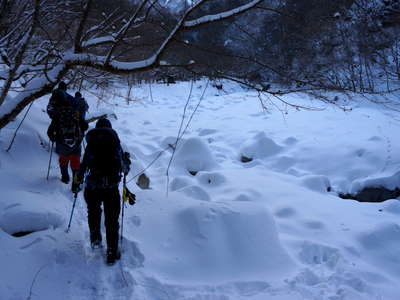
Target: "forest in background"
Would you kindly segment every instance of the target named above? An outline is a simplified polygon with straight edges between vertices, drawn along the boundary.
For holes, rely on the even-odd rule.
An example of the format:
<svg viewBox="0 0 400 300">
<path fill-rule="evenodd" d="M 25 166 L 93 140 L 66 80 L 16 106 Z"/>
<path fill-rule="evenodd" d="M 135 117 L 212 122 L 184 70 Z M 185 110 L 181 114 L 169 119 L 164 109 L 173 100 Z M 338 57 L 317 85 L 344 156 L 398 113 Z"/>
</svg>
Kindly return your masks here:
<svg viewBox="0 0 400 300">
<path fill-rule="evenodd" d="M 400 77 L 400 46 L 399 42 L 400 4 L 398 0 L 341 0 L 337 1 L 321 0 L 202 0 L 198 1 L 130 0 L 109 1 L 75 0 L 62 1 L 50 0 L 0 0 L 0 8 L 0 116 L 0 129 L 4 126 L 34 100 L 49 93 L 62 78 L 78 90 L 108 88 L 112 82 L 125 82 L 130 86 L 140 82 L 170 82 L 195 79 L 205 76 L 214 80 L 227 79 L 246 85 L 261 92 L 276 95 L 299 91 L 329 91 L 367 93 L 389 93 L 397 90 Z M 324 97 L 325 101 L 335 101 Z"/>
</svg>

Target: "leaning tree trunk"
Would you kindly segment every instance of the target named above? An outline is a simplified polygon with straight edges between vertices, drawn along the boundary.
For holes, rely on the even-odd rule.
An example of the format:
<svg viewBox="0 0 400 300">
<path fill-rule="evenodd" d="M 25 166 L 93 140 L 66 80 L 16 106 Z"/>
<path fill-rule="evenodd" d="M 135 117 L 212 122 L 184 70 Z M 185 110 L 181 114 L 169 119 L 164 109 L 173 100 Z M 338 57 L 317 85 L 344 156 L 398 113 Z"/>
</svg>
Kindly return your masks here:
<svg viewBox="0 0 400 300">
<path fill-rule="evenodd" d="M 57 67 L 51 72 L 36 79 L 31 82 L 25 89 L 25 91 L 23 91 L 12 100 L 10 101 L 15 101 L 15 106 L 11 108 L 3 114 L 1 114 L 0 121 L 0 130 L 13 120 L 20 112 L 32 102 L 41 97 L 52 92 L 53 89 L 57 83 L 68 71 L 70 67 L 64 65 L 57 68 Z M 7 101 L 4 105 L 8 105 Z M 1 112 L 2 107 L 0 107 Z"/>
</svg>

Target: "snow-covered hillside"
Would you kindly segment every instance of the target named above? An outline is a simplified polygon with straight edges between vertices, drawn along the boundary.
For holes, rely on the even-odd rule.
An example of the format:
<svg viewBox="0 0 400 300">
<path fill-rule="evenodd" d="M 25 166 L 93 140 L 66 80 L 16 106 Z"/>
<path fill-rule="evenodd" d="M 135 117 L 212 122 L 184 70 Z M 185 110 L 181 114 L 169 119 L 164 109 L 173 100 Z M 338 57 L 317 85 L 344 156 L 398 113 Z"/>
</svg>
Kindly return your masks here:
<svg viewBox="0 0 400 300">
<path fill-rule="evenodd" d="M 22 115 L 0 133 L 0 266 L 0 299 L 72 299 L 227 300 L 358 299 L 375 299 L 396 300 L 400 292 L 400 202 L 392 199 L 382 203 L 362 203 L 337 197 L 338 192 L 355 192 L 366 186 L 379 184 L 392 188 L 398 186 L 400 159 L 399 121 L 394 113 L 369 103 L 359 103 L 348 113 L 330 105 L 318 112 L 271 106 L 269 112 L 263 112 L 257 95 L 225 82 L 223 91 L 208 87 L 198 109 L 177 148 L 167 177 L 166 172 L 176 138 L 191 83 L 179 83 L 171 86 L 161 85 L 152 86 L 152 98 L 148 86 L 136 87 L 134 91 L 136 101 L 129 104 L 118 98 L 98 103 L 87 93 L 83 93 L 89 101 L 91 115 L 114 111 L 116 119 L 110 118 L 125 148 L 134 155 L 133 168 L 128 178 L 130 190 L 137 194 L 137 205 L 125 208 L 123 252 L 122 260 L 112 267 L 106 266 L 101 253 L 90 250 L 85 205 L 81 192 L 79 196 L 70 232 L 66 233 L 73 197 L 68 187 L 60 183 L 57 158 L 53 157 L 49 182 L 46 178 L 49 156 L 46 131 L 49 120 L 44 110 L 49 98 L 42 98 L 33 105 L 9 153 L 4 152 Z M 206 86 L 206 81 L 198 81 L 194 87 L 192 97 L 185 114 L 184 129 Z M 139 190 L 133 177 L 153 162 L 146 172 L 151 181 L 149 190 Z M 310 99 L 302 95 L 291 95 L 284 99 L 308 106 Z M 22 237 L 13 237 L 12 233 L 35 231 Z M 242 157 L 251 158 L 251 162 L 241 162 Z"/>
</svg>

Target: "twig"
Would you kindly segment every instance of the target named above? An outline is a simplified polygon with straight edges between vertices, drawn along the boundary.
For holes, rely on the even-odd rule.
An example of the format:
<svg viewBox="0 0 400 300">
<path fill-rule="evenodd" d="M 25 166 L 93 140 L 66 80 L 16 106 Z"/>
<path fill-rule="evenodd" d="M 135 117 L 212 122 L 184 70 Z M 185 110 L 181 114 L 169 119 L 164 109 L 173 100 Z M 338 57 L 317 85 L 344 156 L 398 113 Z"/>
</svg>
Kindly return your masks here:
<svg viewBox="0 0 400 300">
<path fill-rule="evenodd" d="M 32 299 L 33 289 L 33 287 L 35 283 L 38 276 L 43 269 L 47 266 L 48 266 L 48 264 L 44 264 L 36 273 L 31 284 L 30 289 L 29 296 L 28 294 L 27 300 L 28 300 Z"/>
<path fill-rule="evenodd" d="M 15 131 L 12 139 L 10 143 L 10 144 L 6 150 L 6 152 L 9 152 L 13 144 L 16 137 L 17 133 L 25 119 L 33 104 L 33 101 L 32 101 L 29 106 L 25 114 Z"/>
<path fill-rule="evenodd" d="M 188 105 L 189 104 L 193 89 L 193 81 L 192 79 L 189 94 L 185 105 L 184 107 L 183 114 L 181 120 L 180 126 L 178 132 L 175 143 L 174 142 L 175 147 L 173 148 L 171 157 L 168 164 L 166 172 L 167 182 L 167 186 L 166 193 L 168 198 L 169 184 L 169 170 L 173 160 L 176 149 L 180 139 L 180 136 L 185 118 Z"/>
<path fill-rule="evenodd" d="M 126 182 L 128 183 L 130 182 L 141 174 L 143 173 L 155 163 L 161 156 L 164 152 L 170 148 L 170 146 L 167 147 L 159 152 L 159 153 L 145 168 L 136 174 L 130 179 Z"/>
<path fill-rule="evenodd" d="M 152 89 L 151 82 L 149 82 L 149 89 L 151 101 L 154 102 L 153 98 Z"/>
<path fill-rule="evenodd" d="M 198 102 L 189 119 L 180 137 L 181 138 L 183 137 L 187 130 L 197 110 L 201 103 L 204 98 L 205 93 L 208 87 L 210 80 L 209 78 L 208 80 L 201 96 Z M 175 147 L 176 149 L 176 144 Z"/>
<path fill-rule="evenodd" d="M 90 118 L 85 121 L 88 123 L 90 123 L 103 118 L 114 117 L 116 119 L 117 119 L 116 115 L 113 113 L 111 114 L 104 114 Z"/>
<path fill-rule="evenodd" d="M 130 182 L 148 169 L 160 158 L 162 154 L 170 148 L 172 148 L 174 152 L 175 151 L 177 144 L 172 145 L 170 143 L 167 147 L 160 151 L 154 159 L 143 169 L 136 174 L 130 179 L 126 182 L 128 183 Z M 186 124 L 185 128 L 180 135 L 179 135 L 177 140 L 181 139 L 186 132 L 189 125 L 195 113 L 201 102 L 204 98 L 205 93 L 208 87 L 210 80 L 208 79 L 205 89 L 204 89 L 199 101 L 196 107 L 192 113 L 187 124 Z"/>
</svg>

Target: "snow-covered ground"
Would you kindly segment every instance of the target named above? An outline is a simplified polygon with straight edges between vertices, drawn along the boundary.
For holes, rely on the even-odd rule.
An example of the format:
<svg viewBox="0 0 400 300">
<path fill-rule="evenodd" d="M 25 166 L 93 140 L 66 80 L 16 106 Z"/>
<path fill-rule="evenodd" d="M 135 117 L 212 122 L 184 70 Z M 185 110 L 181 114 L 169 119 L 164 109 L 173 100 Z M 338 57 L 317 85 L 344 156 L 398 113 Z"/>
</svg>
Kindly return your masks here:
<svg viewBox="0 0 400 300">
<path fill-rule="evenodd" d="M 223 91 L 208 87 L 198 109 L 177 148 L 167 177 L 166 172 L 175 142 L 191 83 L 179 83 L 175 85 L 153 85 L 151 98 L 148 86 L 136 87 L 134 91 L 135 103 L 113 98 L 98 104 L 88 93 L 83 92 L 90 104 L 90 113 L 114 112 L 117 118 L 111 120 L 126 150 L 134 155 L 133 168 L 128 178 L 130 190 L 137 194 L 137 205 L 125 208 L 123 259 L 113 267 L 105 266 L 101 251 L 94 252 L 89 248 L 85 203 L 80 193 L 70 232 L 66 233 L 73 197 L 68 187 L 60 183 L 57 158 L 53 157 L 50 179 L 46 180 L 49 156 L 46 131 L 49 120 L 44 110 L 49 97 L 39 100 L 32 107 L 9 153 L 4 152 L 21 117 L 0 132 L 0 267 L 0 299 L 76 299 L 223 300 L 234 299 L 263 300 L 322 299 L 337 300 L 375 299 L 396 300 L 400 292 L 400 204 L 398 200 L 389 200 L 383 203 L 363 203 L 337 198 L 337 192 L 354 192 L 365 186 L 381 184 L 391 188 L 399 185 L 400 150 L 399 121 L 395 113 L 370 103 L 347 104 L 353 107 L 352 112 L 345 112 L 333 106 L 326 106 L 323 111 L 315 112 L 271 106 L 269 112 L 263 112 L 257 94 L 243 90 L 236 85 L 225 83 Z M 191 99 L 185 114 L 184 129 L 206 86 L 205 80 L 195 83 Z M 155 160 L 146 173 L 151 179 L 150 190 L 139 190 L 133 177 Z M 305 95 L 290 95 L 283 99 L 303 105 L 311 105 Z M 10 234 L 23 231 L 36 231 L 22 237 L 15 237 Z M 241 162 L 241 155 L 255 159 L 246 163 Z"/>
</svg>

